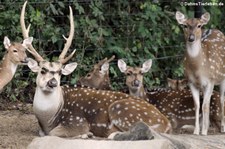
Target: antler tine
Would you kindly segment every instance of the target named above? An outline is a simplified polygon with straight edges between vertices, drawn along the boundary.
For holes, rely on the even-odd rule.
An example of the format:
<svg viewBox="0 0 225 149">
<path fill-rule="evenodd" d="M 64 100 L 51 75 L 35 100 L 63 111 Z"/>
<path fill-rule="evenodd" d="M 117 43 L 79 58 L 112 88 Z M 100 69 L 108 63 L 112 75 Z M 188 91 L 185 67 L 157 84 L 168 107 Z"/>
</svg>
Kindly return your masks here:
<svg viewBox="0 0 225 149">
<path fill-rule="evenodd" d="M 25 39 L 29 37 L 30 25 L 30 23 L 27 29 L 26 27 L 25 24 L 25 19 L 24 15 L 25 17 L 25 11 L 27 2 L 26 0 L 23 6 L 21 12 L 20 21 L 23 37 Z M 28 45 L 28 49 L 27 50 L 34 56 L 37 61 L 39 61 L 39 62 L 44 60 L 37 52 L 32 45 Z"/>
<path fill-rule="evenodd" d="M 111 58 L 106 61 L 107 62 L 109 63 L 110 62 L 113 60 L 114 60 L 115 56 L 114 54 Z"/>
<path fill-rule="evenodd" d="M 63 36 L 66 41 L 65 46 L 64 44 L 64 48 L 59 57 L 59 61 L 63 64 L 67 62 L 74 54 L 76 50 L 73 51 L 69 56 L 65 58 L 65 56 L 68 50 L 71 45 L 73 39 L 74 33 L 74 25 L 73 12 L 71 7 L 69 5 L 70 13 L 70 30 L 69 37 L 67 38 Z"/>
<path fill-rule="evenodd" d="M 112 61 L 115 57 L 115 55 L 113 55 L 110 59 L 106 58 L 102 59 L 104 60 L 99 61 L 98 65 L 97 63 L 96 66 L 99 67 L 105 63 L 108 63 Z"/>
</svg>

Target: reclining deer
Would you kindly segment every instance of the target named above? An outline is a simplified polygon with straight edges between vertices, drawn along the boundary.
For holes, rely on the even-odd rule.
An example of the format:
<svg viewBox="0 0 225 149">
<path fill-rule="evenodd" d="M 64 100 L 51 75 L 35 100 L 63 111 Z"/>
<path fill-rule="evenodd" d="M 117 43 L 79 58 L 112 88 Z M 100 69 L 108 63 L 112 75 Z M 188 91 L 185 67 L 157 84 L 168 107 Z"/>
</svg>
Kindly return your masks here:
<svg viewBox="0 0 225 149">
<path fill-rule="evenodd" d="M 65 56 L 71 44 L 74 33 L 74 26 L 72 10 L 70 6 L 70 33 L 63 50 L 59 57 L 59 60 L 55 62 L 50 62 L 43 59 L 35 50 L 32 45 L 28 46 L 30 51 L 38 62 L 31 59 L 29 60 L 28 65 L 31 70 L 37 73 L 36 85 L 37 83 L 36 91 L 34 96 L 33 109 L 42 130 L 40 134 L 45 135 L 51 135 L 68 137 L 72 136 L 76 136 L 92 132 L 95 136 L 106 137 L 113 132 L 118 131 L 123 131 L 128 130 L 131 125 L 138 121 L 142 121 L 155 130 L 159 132 L 169 132 L 171 128 L 171 125 L 167 118 L 162 114 L 152 105 L 140 99 L 122 93 L 109 91 L 104 91 L 85 88 L 77 88 L 65 86 L 61 87 L 60 84 L 60 80 L 61 74 L 68 75 L 73 72 L 77 65 L 77 63 L 64 64 L 73 56 L 74 52 L 65 58 Z M 25 38 L 29 37 L 29 29 L 26 28 L 24 21 L 21 21 L 22 31 Z M 21 20 L 24 20 L 25 7 L 27 2 L 24 3 L 21 15 Z"/>
<path fill-rule="evenodd" d="M 111 89 L 110 85 L 109 70 L 109 63 L 116 57 L 114 56 L 113 56 L 109 59 L 106 58 L 100 61 L 96 64 L 94 65 L 93 70 L 90 71 L 86 76 L 82 77 L 79 79 L 77 84 L 83 86 L 89 87 L 97 89 L 105 90 L 109 90 Z"/>
<path fill-rule="evenodd" d="M 14 42 L 16 43 L 11 43 L 8 37 L 4 37 L 4 46 L 7 51 L 7 52 L 4 56 L 2 61 L 0 65 L 0 93 L 3 89 L 5 85 L 6 86 L 12 79 L 15 73 L 18 66 L 18 65 L 27 63 L 27 56 L 25 51 L 27 47 L 27 45 L 32 43 L 33 38 L 31 37 L 24 40 L 22 44 L 20 43 Z"/>
<path fill-rule="evenodd" d="M 145 91 L 143 83 L 143 77 L 144 73 L 148 72 L 151 67 L 152 63 L 152 60 L 147 60 L 147 61 L 143 63 L 142 68 L 140 67 L 133 67 L 127 66 L 127 65 L 122 59 L 118 61 L 118 66 L 121 72 L 125 74 L 126 76 L 126 85 L 128 86 L 130 95 L 140 97 L 144 99 L 150 103 L 155 105 L 163 114 L 167 116 L 167 118 L 171 121 L 173 129 L 178 132 L 184 125 L 194 125 L 195 114 L 194 103 L 192 99 L 192 95 L 190 91 L 182 89 L 183 90 L 173 90 L 166 88 L 161 88 L 153 89 L 147 92 Z M 210 114 L 212 119 L 212 124 L 216 126 L 216 128 L 220 129 L 220 107 L 218 107 L 218 102 L 217 100 L 213 100 L 212 106 L 212 110 Z M 169 82 L 170 86 L 176 87 L 177 83 L 173 84 L 175 81 L 171 82 Z M 185 81 L 181 81 L 183 85 L 179 84 L 181 88 L 185 87 L 184 82 Z M 218 99 L 218 95 L 214 98 Z M 189 129 L 191 127 L 185 127 Z"/>
<path fill-rule="evenodd" d="M 184 25 L 184 34 L 186 42 L 186 49 L 184 61 L 185 73 L 189 82 L 189 85 L 193 96 L 195 108 L 195 127 L 194 134 L 199 135 L 200 131 L 199 117 L 200 101 L 200 89 L 203 93 L 203 103 L 202 107 L 203 117 L 203 121 L 201 131 L 201 135 L 207 135 L 209 124 L 209 111 L 210 111 L 209 107 L 211 96 L 213 91 L 214 85 L 220 85 L 221 114 L 221 131 L 224 132 L 225 130 L 224 107 L 225 80 L 225 38 L 224 34 L 220 31 L 215 29 L 211 30 L 202 30 L 202 26 L 206 25 L 210 19 L 210 14 L 208 13 L 203 14 L 199 19 L 194 18 L 187 19 L 185 15 L 180 12 L 176 12 L 176 19 L 178 23 Z"/>
</svg>

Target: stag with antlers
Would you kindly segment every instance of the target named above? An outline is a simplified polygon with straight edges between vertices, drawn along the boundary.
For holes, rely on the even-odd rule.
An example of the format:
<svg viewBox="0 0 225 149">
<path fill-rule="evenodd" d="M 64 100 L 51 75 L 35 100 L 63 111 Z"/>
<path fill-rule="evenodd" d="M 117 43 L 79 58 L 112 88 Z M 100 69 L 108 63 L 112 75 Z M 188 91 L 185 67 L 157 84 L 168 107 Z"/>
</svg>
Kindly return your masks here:
<svg viewBox="0 0 225 149">
<path fill-rule="evenodd" d="M 138 121 L 143 121 L 151 128 L 159 132 L 169 132 L 171 128 L 171 125 L 167 118 L 162 114 L 152 105 L 140 99 L 118 92 L 106 91 L 83 88 L 77 88 L 65 86 L 61 87 L 60 82 L 61 74 L 68 75 L 73 72 L 77 65 L 77 63 L 64 64 L 73 56 L 74 52 L 65 58 L 65 56 L 71 44 L 74 33 L 73 13 L 70 6 L 70 33 L 63 50 L 59 57 L 59 60 L 55 62 L 50 62 L 43 59 L 35 50 L 32 45 L 29 46 L 29 50 L 38 62 L 30 59 L 28 66 L 32 71 L 37 73 L 36 85 L 37 84 L 33 105 L 34 112 L 39 122 L 41 128 L 40 135 L 70 136 L 76 136 L 92 132 L 94 135 L 99 136 L 106 137 L 113 132 L 118 131 L 123 131 L 128 130 L 131 125 Z M 24 3 L 21 15 L 21 24 L 24 38 L 28 38 L 29 28 L 25 28 L 24 17 L 26 2 Z"/>
</svg>

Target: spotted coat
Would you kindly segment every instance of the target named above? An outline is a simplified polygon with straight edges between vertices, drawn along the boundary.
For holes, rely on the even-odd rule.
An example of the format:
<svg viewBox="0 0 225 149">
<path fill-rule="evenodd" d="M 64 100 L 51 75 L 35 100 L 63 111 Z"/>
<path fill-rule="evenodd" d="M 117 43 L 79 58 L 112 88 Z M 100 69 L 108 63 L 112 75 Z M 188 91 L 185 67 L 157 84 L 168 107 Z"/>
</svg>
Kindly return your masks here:
<svg viewBox="0 0 225 149">
<path fill-rule="evenodd" d="M 156 108 L 152 105 L 139 98 L 133 97 L 123 93 L 118 92 L 97 90 L 86 88 L 70 88 L 66 86 L 63 86 L 64 101 L 64 105 L 62 109 L 55 118 L 52 125 L 59 125 L 64 129 L 68 130 L 65 136 L 74 136 L 83 134 L 91 131 L 94 135 L 102 137 L 106 137 L 113 132 L 118 131 L 127 131 L 132 124 L 139 121 L 143 121 L 154 129 L 159 132 L 169 132 L 171 128 L 171 125 L 167 118 Z"/>
</svg>

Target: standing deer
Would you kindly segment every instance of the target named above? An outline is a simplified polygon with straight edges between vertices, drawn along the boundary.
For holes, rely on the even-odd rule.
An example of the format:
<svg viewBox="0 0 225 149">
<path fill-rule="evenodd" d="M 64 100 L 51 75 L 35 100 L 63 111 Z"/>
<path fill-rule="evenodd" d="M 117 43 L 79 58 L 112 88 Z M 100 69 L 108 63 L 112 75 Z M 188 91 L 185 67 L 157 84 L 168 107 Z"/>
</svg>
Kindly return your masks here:
<svg viewBox="0 0 225 149">
<path fill-rule="evenodd" d="M 110 85 L 109 70 L 109 62 L 110 62 L 116 57 L 114 56 L 113 56 L 109 59 L 106 58 L 102 60 L 97 64 L 95 64 L 93 70 L 88 73 L 85 77 L 81 77 L 78 81 L 78 85 L 94 88 L 96 89 L 109 90 L 111 89 Z"/>
<path fill-rule="evenodd" d="M 32 37 L 25 39 L 22 44 L 20 43 L 14 42 L 16 43 L 11 43 L 8 37 L 4 37 L 4 46 L 7 51 L 3 58 L 3 59 L 0 65 L 0 93 L 6 84 L 7 85 L 12 79 L 14 75 L 19 64 L 23 64 L 27 63 L 27 56 L 25 52 L 26 49 L 28 44 L 31 44 L 33 39 Z"/>
<path fill-rule="evenodd" d="M 60 80 L 61 74 L 68 75 L 73 72 L 77 65 L 77 63 L 71 63 L 64 66 L 65 63 L 73 56 L 74 52 L 65 58 L 65 56 L 71 44 L 74 33 L 74 29 L 73 12 L 70 6 L 70 33 L 63 50 L 59 57 L 59 60 L 55 62 L 48 62 L 41 57 L 31 45 L 28 48 L 38 62 L 31 59 L 29 60 L 28 65 L 32 71 L 37 73 L 36 85 L 37 85 L 34 97 L 33 108 L 41 128 L 40 135 L 51 135 L 68 137 L 81 135 L 90 132 L 97 136 L 105 137 L 116 131 L 125 131 L 136 122 L 142 121 L 155 130 L 159 132 L 169 132 L 171 128 L 171 125 L 167 118 L 162 114 L 152 105 L 140 99 L 122 93 L 109 91 L 104 91 L 86 88 L 77 88 L 65 86 L 63 87 L 60 86 Z M 26 1 L 22 8 L 21 17 L 21 24 L 24 38 L 28 38 L 29 28 L 26 29 L 24 21 L 24 16 L 26 4 Z"/>
<path fill-rule="evenodd" d="M 165 88 L 161 88 L 153 89 L 147 92 L 145 91 L 143 83 L 143 74 L 149 71 L 151 67 L 152 61 L 148 60 L 143 63 L 142 67 L 134 67 L 128 66 L 121 58 L 118 62 L 118 66 L 121 72 L 126 75 L 126 84 L 128 87 L 131 95 L 143 98 L 150 103 L 154 105 L 171 121 L 173 129 L 178 132 L 184 125 L 194 125 L 195 113 L 194 103 L 192 99 L 192 95 L 190 91 L 182 88 L 187 85 L 184 84 L 185 80 L 176 81 L 176 80 L 168 79 L 168 84 L 173 87 L 177 89 L 178 83 L 179 81 L 179 87 L 183 90 L 177 90 Z M 215 127 L 219 129 L 220 125 L 220 109 L 219 104 L 217 100 L 219 98 L 215 93 L 212 104 L 211 108 L 213 109 L 210 114 L 212 119 L 212 123 Z M 143 69 L 147 69 L 144 72 Z"/>
<path fill-rule="evenodd" d="M 199 135 L 200 131 L 199 120 L 200 98 L 199 99 L 200 89 L 203 93 L 203 103 L 202 107 L 203 119 L 201 134 L 203 135 L 207 135 L 209 124 L 209 107 L 211 96 L 213 91 L 214 85 L 220 85 L 220 91 L 221 113 L 221 131 L 224 132 L 225 130 L 224 107 L 225 80 L 225 37 L 221 31 L 215 29 L 213 30 L 202 30 L 202 26 L 207 24 L 210 19 L 210 14 L 208 13 L 203 14 L 200 19 L 193 18 L 189 19 L 185 17 L 185 15 L 178 11 L 176 13 L 176 19 L 178 23 L 184 25 L 184 34 L 186 42 L 186 49 L 184 61 L 185 73 L 190 83 L 189 85 L 193 96 L 195 108 L 195 127 L 194 134 Z"/>
</svg>

